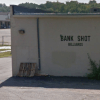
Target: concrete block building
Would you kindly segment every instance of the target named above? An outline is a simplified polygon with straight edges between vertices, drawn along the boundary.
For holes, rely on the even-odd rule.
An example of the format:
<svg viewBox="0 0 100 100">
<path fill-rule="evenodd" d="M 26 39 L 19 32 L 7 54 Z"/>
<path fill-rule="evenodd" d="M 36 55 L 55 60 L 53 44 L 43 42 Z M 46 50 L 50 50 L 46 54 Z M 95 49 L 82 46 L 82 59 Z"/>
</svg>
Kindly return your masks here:
<svg viewBox="0 0 100 100">
<path fill-rule="evenodd" d="M 100 14 L 69 14 L 51 13 L 35 12 L 30 11 L 30 12 L 26 10 L 24 13 L 24 11 L 20 11 L 17 6 L 11 6 L 11 26 L 12 56 L 12 70 L 13 76 L 16 76 L 18 73 L 20 65 L 20 63 L 24 62 L 28 63 L 29 62 L 36 63 L 40 74 L 42 75 L 49 74 L 47 75 L 62 76 L 86 76 L 87 73 L 89 73 L 89 67 L 90 69 L 87 53 L 89 53 L 90 57 L 94 60 L 99 61 L 100 59 L 100 46 L 99 48 L 100 40 Z"/>
</svg>

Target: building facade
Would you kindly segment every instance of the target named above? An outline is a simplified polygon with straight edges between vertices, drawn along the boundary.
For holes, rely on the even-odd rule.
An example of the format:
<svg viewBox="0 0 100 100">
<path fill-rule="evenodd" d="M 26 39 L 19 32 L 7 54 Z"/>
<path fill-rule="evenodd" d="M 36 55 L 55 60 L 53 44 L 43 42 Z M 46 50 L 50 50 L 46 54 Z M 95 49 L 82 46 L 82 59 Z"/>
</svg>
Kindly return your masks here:
<svg viewBox="0 0 100 100">
<path fill-rule="evenodd" d="M 14 13 L 14 8 L 15 7 L 11 6 L 11 25 L 12 55 L 12 70 L 13 76 L 17 75 L 19 71 L 20 63 L 25 62 L 30 63 L 28 62 L 36 63 L 40 74 L 43 75 L 65 76 L 86 76 L 89 71 L 88 69 L 90 68 L 87 54 L 89 54 L 91 58 L 92 59 L 98 61 L 100 60 L 100 46 L 99 48 L 100 40 L 100 15 L 98 14 L 56 14 L 39 13 L 35 13 L 31 14 L 27 13 Z M 20 31 L 23 31 L 23 34 L 20 34 Z"/>
<path fill-rule="evenodd" d="M 0 12 L 0 26 L 1 30 L 3 28 L 10 28 L 10 13 L 8 12 L 9 13 L 5 12 Z"/>
</svg>

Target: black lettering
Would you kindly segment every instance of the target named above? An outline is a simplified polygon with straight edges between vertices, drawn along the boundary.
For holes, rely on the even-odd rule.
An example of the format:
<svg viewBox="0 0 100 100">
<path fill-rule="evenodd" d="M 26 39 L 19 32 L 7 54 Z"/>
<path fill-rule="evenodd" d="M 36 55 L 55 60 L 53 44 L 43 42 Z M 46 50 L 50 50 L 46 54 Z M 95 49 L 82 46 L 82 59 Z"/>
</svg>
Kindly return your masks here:
<svg viewBox="0 0 100 100">
<path fill-rule="evenodd" d="M 68 43 L 68 46 L 71 46 L 72 44 L 73 43 Z"/>
<path fill-rule="evenodd" d="M 81 36 L 81 41 L 84 41 L 84 36 Z"/>
<path fill-rule="evenodd" d="M 80 36 L 76 37 L 78 38 L 78 41 L 80 41 Z"/>
<path fill-rule="evenodd" d="M 68 46 L 83 46 L 83 43 L 68 43 Z"/>
<path fill-rule="evenodd" d="M 88 41 L 90 41 L 90 37 L 92 36 L 88 36 Z"/>
<path fill-rule="evenodd" d="M 83 46 L 83 43 L 81 43 L 81 46 Z"/>
<path fill-rule="evenodd" d="M 64 37 L 64 41 L 67 41 L 67 37 L 65 35 Z"/>
<path fill-rule="evenodd" d="M 70 41 L 70 36 L 67 36 L 67 41 Z"/>
<path fill-rule="evenodd" d="M 60 35 L 61 41 L 63 41 L 63 37 L 64 36 Z"/>
<path fill-rule="evenodd" d="M 75 41 L 73 40 L 73 36 L 70 37 L 71 41 Z"/>
<path fill-rule="evenodd" d="M 79 45 L 79 43 L 75 43 L 77 44 L 78 47 Z"/>
<path fill-rule="evenodd" d="M 86 35 L 84 40 L 87 41 L 87 37 Z"/>
<path fill-rule="evenodd" d="M 80 46 L 80 43 L 77 43 L 77 46 Z"/>
<path fill-rule="evenodd" d="M 79 43 L 76 43 L 76 46 L 79 46 Z"/>
</svg>

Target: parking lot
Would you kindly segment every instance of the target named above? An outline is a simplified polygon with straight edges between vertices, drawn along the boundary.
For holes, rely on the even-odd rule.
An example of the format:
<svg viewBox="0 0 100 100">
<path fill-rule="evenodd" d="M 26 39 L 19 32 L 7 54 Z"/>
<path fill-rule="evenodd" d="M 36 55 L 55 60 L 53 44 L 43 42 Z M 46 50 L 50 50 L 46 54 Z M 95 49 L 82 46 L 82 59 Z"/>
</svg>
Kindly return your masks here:
<svg viewBox="0 0 100 100">
<path fill-rule="evenodd" d="M 0 58 L 0 100 L 57 100 L 55 99 L 60 100 L 100 100 L 100 81 L 94 80 L 90 80 L 86 78 L 74 77 L 63 77 L 45 76 L 36 76 L 32 78 L 12 77 L 12 61 L 11 57 L 6 57 L 8 58 Z"/>
<path fill-rule="evenodd" d="M 57 100 L 55 99 L 60 100 L 100 100 L 100 81 L 98 80 L 91 80 L 86 78 L 78 77 L 63 77 L 47 76 L 35 76 L 31 78 L 25 77 L 26 78 L 20 77 L 12 77 L 12 59 L 11 57 L 8 57 L 4 58 L 0 58 L 0 100 Z M 11 36 L 10 29 L 3 29 L 1 30 L 0 31 L 0 36 L 7 36 L 7 35 Z"/>
<path fill-rule="evenodd" d="M 100 100 L 100 81 L 98 80 L 91 80 L 87 78 L 79 77 L 63 77 L 47 76 L 35 76 L 31 78 L 25 77 L 12 77 L 12 58 L 10 57 L 6 57 L 4 58 L 0 58 L 0 100 Z M 3 37 L 1 36 L 11 35 L 10 33 L 10 29 L 5 29 L 0 30 L 0 36 Z"/>
<path fill-rule="evenodd" d="M 11 45 L 11 30 L 9 29 L 0 29 L 0 45 L 4 44 L 5 45 Z M 2 44 L 2 42 L 3 42 L 3 43 Z"/>
<path fill-rule="evenodd" d="M 11 29 L 0 29 L 0 37 L 3 36 L 10 35 L 11 37 Z"/>
</svg>

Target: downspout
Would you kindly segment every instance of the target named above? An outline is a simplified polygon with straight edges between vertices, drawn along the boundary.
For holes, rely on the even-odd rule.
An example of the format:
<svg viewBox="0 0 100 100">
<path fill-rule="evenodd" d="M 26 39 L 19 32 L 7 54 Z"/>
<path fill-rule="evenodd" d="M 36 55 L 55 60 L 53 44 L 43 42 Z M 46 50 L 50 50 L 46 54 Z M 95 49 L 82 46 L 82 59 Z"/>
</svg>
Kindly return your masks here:
<svg viewBox="0 0 100 100">
<path fill-rule="evenodd" d="M 39 18 L 37 18 L 37 34 L 38 46 L 38 60 L 39 66 L 39 70 L 41 70 L 41 65 L 40 52 L 40 40 L 39 27 Z"/>
</svg>

